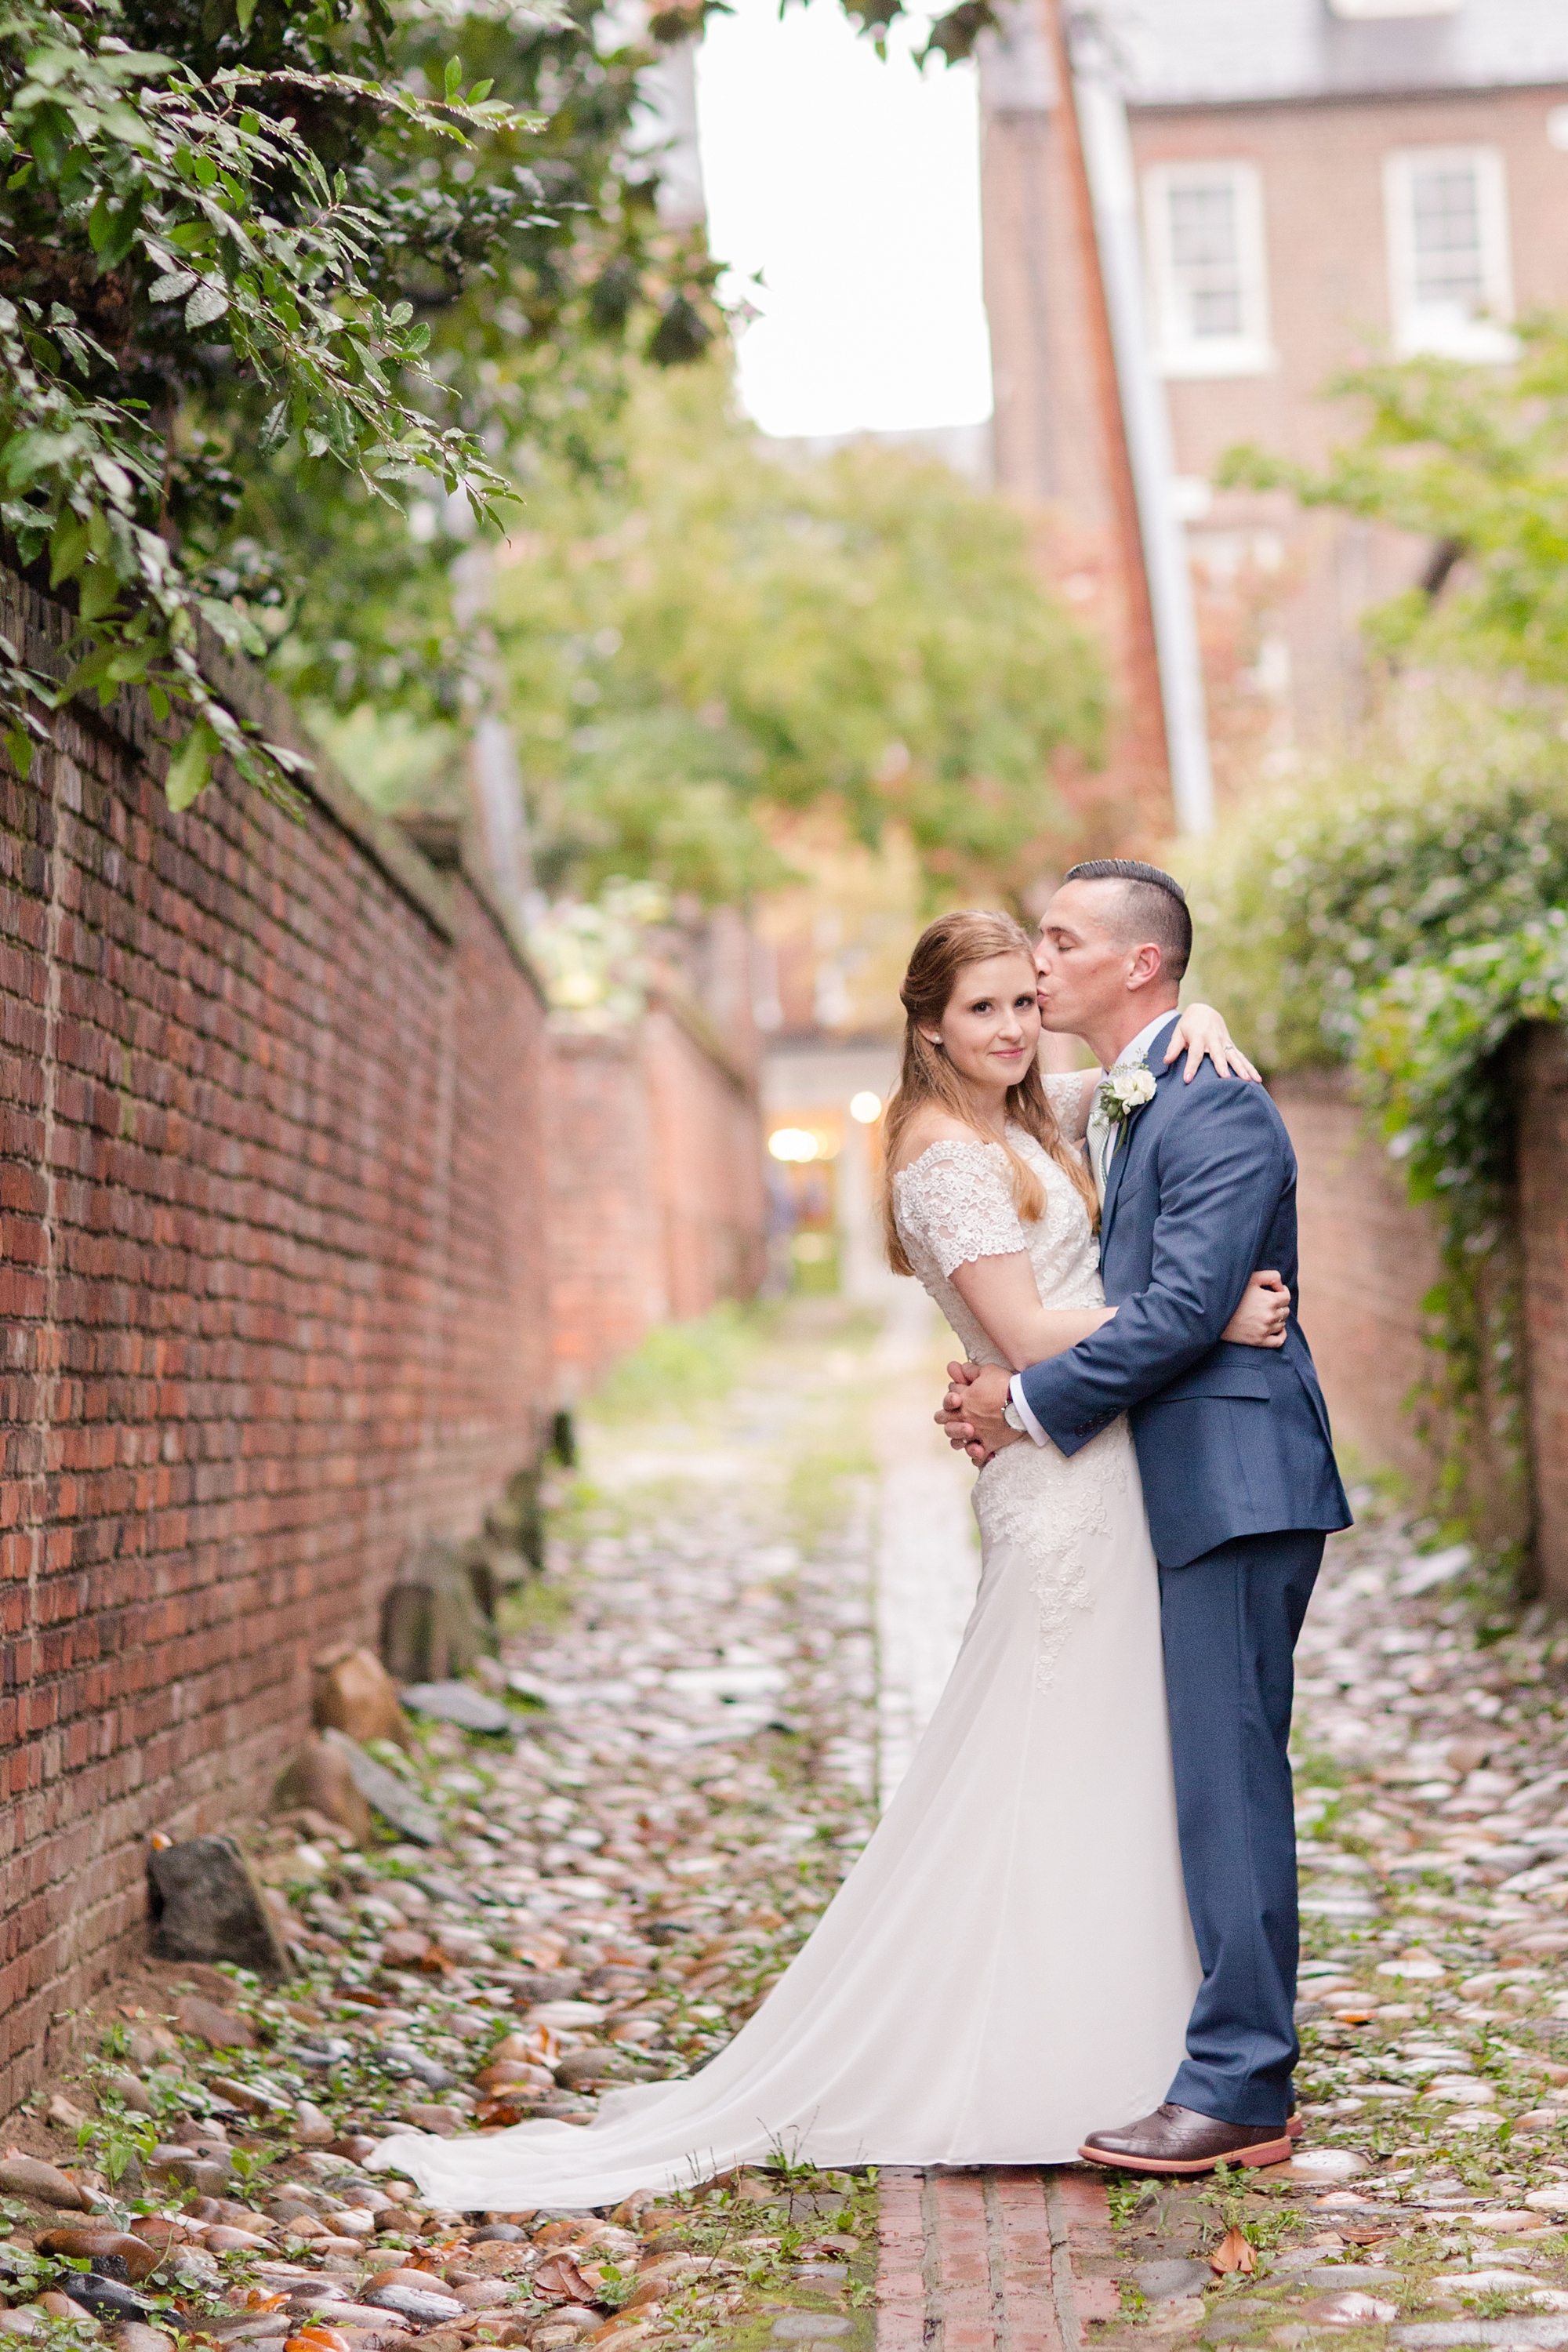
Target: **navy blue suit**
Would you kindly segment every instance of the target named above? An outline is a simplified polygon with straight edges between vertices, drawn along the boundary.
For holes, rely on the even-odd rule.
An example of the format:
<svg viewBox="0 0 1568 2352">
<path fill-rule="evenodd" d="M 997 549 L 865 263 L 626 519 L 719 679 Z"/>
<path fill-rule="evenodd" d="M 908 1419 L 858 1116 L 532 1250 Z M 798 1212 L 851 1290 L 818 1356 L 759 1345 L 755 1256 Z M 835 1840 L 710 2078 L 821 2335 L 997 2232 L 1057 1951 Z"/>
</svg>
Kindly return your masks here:
<svg viewBox="0 0 1568 2352">
<path fill-rule="evenodd" d="M 1164 1032 L 1149 1050 L 1156 1094 L 1124 1127 L 1110 1167 L 1102 1220 L 1102 1276 L 1116 1318 L 1079 1345 L 1026 1370 L 1021 1382 L 1032 1413 L 1059 1448 L 1071 1455 L 1122 1412 L 1130 1414 L 1160 1574 L 1163 1631 L 1184 1882 L 1204 1976 L 1188 2029 L 1187 2055 L 1167 2096 L 1203 2114 L 1247 2126 L 1282 2122 L 1298 2048 L 1292 2019 L 1299 1947 L 1292 1792 L 1288 1756 L 1295 1646 L 1328 1532 L 1352 1523 L 1315 1370 L 1297 1317 L 1296 1160 L 1280 1116 L 1263 1087 L 1221 1077 L 1206 1060 L 1188 1086 L 1182 1058 L 1163 1066 Z M 1255 1269 L 1275 1266 L 1293 1294 L 1286 1346 L 1275 1352 L 1220 1339 Z"/>
</svg>

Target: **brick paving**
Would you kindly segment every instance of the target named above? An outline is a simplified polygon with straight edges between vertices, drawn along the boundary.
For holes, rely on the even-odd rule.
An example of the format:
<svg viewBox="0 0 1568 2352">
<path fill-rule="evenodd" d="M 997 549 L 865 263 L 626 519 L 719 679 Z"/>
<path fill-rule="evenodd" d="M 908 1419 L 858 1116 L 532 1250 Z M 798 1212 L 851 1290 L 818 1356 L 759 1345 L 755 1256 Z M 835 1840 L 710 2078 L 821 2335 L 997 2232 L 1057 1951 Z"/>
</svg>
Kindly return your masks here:
<svg viewBox="0 0 1568 2352">
<path fill-rule="evenodd" d="M 1380 1514 L 1363 1493 L 1359 1529 L 1332 1542 L 1298 1659 L 1297 1815 L 1303 1891 L 1302 2062 L 1296 2079 L 1308 2135 L 1292 2163 L 1226 2179 L 1123 2181 L 1068 2168 L 884 2174 L 877 2342 L 887 2352 L 1208 2352 L 1208 2347 L 1325 2345 L 1352 2331 L 1359 2352 L 1442 2352 L 1568 2346 L 1568 1776 L 1563 1749 L 1568 1639 L 1538 1610 L 1512 1626 L 1460 1587 L 1468 1554 L 1436 1547 L 1436 1532 Z"/>
<path fill-rule="evenodd" d="M 1116 2315 L 1121 2298 L 1113 2280 L 1087 2273 L 1079 2264 L 1110 2252 L 1108 2199 L 1102 2180 L 1062 2168 L 886 2168 L 880 2173 L 877 2325 L 878 2352 L 1080 2352 L 1087 2325 Z M 973 1600 L 979 1564 L 968 1500 L 969 1476 L 933 1428 L 923 1444 L 933 1383 L 948 1353 L 924 1300 L 909 1295 L 877 1349 L 880 1538 L 877 1561 L 879 1785 L 884 1805 L 897 1785 L 946 1681 Z"/>
<path fill-rule="evenodd" d="M 885 2168 L 879 2179 L 878 2352 L 1080 2352 L 1088 2324 L 1112 2318 L 1121 2309 L 1115 2279 L 1092 2273 L 1084 2265 L 1110 2252 L 1107 2190 L 1100 2179 L 1063 2168 L 931 2169 Z"/>
</svg>

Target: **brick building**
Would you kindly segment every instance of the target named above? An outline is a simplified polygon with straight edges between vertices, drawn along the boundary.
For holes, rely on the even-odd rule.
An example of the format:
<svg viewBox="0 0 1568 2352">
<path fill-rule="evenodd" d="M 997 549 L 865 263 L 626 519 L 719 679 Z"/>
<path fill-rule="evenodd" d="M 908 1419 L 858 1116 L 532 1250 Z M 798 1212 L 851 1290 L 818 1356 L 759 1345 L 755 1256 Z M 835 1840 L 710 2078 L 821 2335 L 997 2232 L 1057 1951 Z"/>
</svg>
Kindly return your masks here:
<svg viewBox="0 0 1568 2352">
<path fill-rule="evenodd" d="M 1169 403 L 1178 500 L 1193 563 L 1217 777 L 1222 790 L 1302 746 L 1340 737 L 1361 710 L 1356 623 L 1364 606 L 1417 581 L 1429 551 L 1390 531 L 1212 486 L 1220 454 L 1244 441 L 1310 461 L 1354 431 L 1355 414 L 1321 397 L 1334 373 L 1370 357 L 1434 351 L 1487 364 L 1508 357 L 1510 320 L 1568 301 L 1568 9 L 1539 0 L 1100 0 L 1099 14 L 1125 96 L 1141 208 L 1150 344 Z M 1075 233 L 1057 91 L 1037 0 L 1019 0 L 982 55 L 985 277 L 995 376 L 995 467 L 999 487 L 1051 510 L 1058 532 L 1053 562 L 1072 599 L 1118 637 L 1113 528 L 1086 311 L 1086 257 Z"/>
</svg>

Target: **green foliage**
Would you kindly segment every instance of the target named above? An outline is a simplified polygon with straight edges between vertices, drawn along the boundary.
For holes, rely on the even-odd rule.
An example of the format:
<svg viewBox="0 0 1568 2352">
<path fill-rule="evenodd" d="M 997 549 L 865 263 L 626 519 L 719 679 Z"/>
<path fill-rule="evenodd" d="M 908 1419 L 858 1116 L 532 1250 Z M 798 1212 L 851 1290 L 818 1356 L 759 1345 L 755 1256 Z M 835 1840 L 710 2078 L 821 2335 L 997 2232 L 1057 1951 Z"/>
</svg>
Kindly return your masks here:
<svg viewBox="0 0 1568 2352">
<path fill-rule="evenodd" d="M 1326 506 L 1427 536 L 1439 544 L 1429 592 L 1417 587 L 1379 609 L 1370 624 L 1374 641 L 1391 656 L 1504 672 L 1555 688 L 1568 682 L 1568 314 L 1536 319 L 1520 329 L 1520 362 L 1507 372 L 1431 359 L 1374 366 L 1341 376 L 1331 392 L 1363 402 L 1369 413 L 1365 430 L 1319 470 L 1249 447 L 1229 453 L 1220 478 L 1255 488 L 1289 487 L 1305 504 Z"/>
<path fill-rule="evenodd" d="M 645 1007 L 651 968 L 645 934 L 669 913 L 666 894 L 656 883 L 616 881 L 605 885 L 595 902 L 561 900 L 529 928 L 528 946 L 552 1005 L 586 1026 L 615 1030 L 638 1018 Z"/>
<path fill-rule="evenodd" d="M 1511 1171 L 1512 1127 L 1501 1051 L 1521 1024 L 1532 1021 L 1562 1022 L 1568 1013 L 1568 910 L 1554 908 L 1504 938 L 1458 949 L 1438 961 L 1402 966 L 1363 1001 L 1356 1062 L 1392 1150 L 1405 1164 L 1414 1198 L 1443 1201 L 1470 1231 L 1479 1231 L 1495 1212 L 1500 1190 Z"/>
<path fill-rule="evenodd" d="M 631 1355 L 622 1360 L 594 1397 L 591 1409 L 597 1419 L 644 1421 L 656 1412 L 678 1413 L 698 1403 L 716 1402 L 728 1394 L 754 1351 L 767 1319 L 761 1311 L 724 1301 L 700 1319 L 656 1327 Z"/>
<path fill-rule="evenodd" d="M 1429 1402 L 1441 1408 L 1446 1434 L 1440 1493 L 1453 1503 L 1464 1502 L 1476 1415 L 1492 1401 L 1492 1436 L 1505 1446 L 1514 1480 L 1523 1476 L 1523 1433 L 1518 1376 L 1521 1299 L 1506 1250 L 1505 1192 L 1511 1176 L 1516 1122 L 1510 1041 L 1523 1023 L 1562 1022 L 1568 1013 L 1568 912 L 1555 908 L 1503 938 L 1459 948 L 1436 961 L 1403 966 L 1362 1000 L 1355 1064 L 1394 1156 L 1404 1162 L 1412 1199 L 1435 1202 L 1442 1213 L 1445 1279 L 1426 1303 L 1436 1319 L 1443 1370 Z"/>
<path fill-rule="evenodd" d="M 287 797 L 293 754 L 256 740 L 202 671 L 201 623 L 231 649 L 263 654 L 286 636 L 295 669 L 309 668 L 312 632 L 338 626 L 334 663 L 353 669 L 389 616 L 365 591 L 374 574 L 417 602 L 420 569 L 444 571 L 457 541 L 412 538 L 405 506 L 416 488 L 466 530 L 490 519 L 510 481 L 492 458 L 510 436 L 580 437 L 590 383 L 607 387 L 637 333 L 700 344 L 707 261 L 667 251 L 653 222 L 653 179 L 619 163 L 645 54 L 605 39 L 590 4 L 513 18 L 479 1 L 445 12 L 408 0 L 239 0 L 235 12 L 194 10 L 174 0 L 2 0 L 0 28 L 0 525 L 12 560 L 73 606 L 79 623 L 63 682 L 27 675 L 15 646 L 0 646 L 0 730 L 19 761 L 44 729 L 39 709 L 76 693 L 146 685 L 157 720 L 187 722 L 168 781 L 175 806 L 195 799 L 221 750 L 254 782 Z"/>
<path fill-rule="evenodd" d="M 596 481 L 546 467 L 530 492 L 525 520 L 498 569 L 489 609 L 527 787 L 540 878 L 548 890 L 592 894 L 610 877 L 636 875 L 710 901 L 738 898 L 789 877 L 768 830 L 779 817 L 829 805 L 857 839 L 875 845 L 890 824 L 909 833 L 933 888 L 1005 890 L 1034 868 L 1030 854 L 1054 814 L 1047 769 L 1058 748 L 1098 749 L 1105 693 L 1098 656 L 1037 580 L 1021 521 L 929 458 L 861 446 L 814 464 L 781 464 L 734 412 L 725 372 L 710 365 L 643 386 L 628 409 L 616 474 Z"/>
<path fill-rule="evenodd" d="M 1429 1296 L 1438 1372 L 1416 1405 L 1441 1447 L 1439 1499 L 1468 1514 L 1480 1428 L 1509 1486 L 1523 1490 L 1518 1276 L 1504 1213 L 1515 1126 L 1508 1040 L 1524 1021 L 1563 1018 L 1568 953 L 1568 769 L 1560 719 L 1568 671 L 1568 316 L 1538 318 L 1521 329 L 1518 363 L 1505 372 L 1427 360 L 1357 371 L 1331 388 L 1367 404 L 1366 429 L 1320 471 L 1247 449 L 1230 453 L 1223 478 L 1256 488 L 1287 486 L 1301 499 L 1426 536 L 1433 548 L 1423 583 L 1371 614 L 1366 633 L 1393 669 L 1418 661 L 1427 677 L 1471 678 L 1472 708 L 1426 686 L 1423 741 L 1250 815 L 1226 840 L 1205 874 L 1211 930 L 1227 930 L 1205 953 L 1206 979 L 1259 1013 L 1258 1050 L 1277 1066 L 1350 1056 L 1414 1197 L 1442 1213 L 1444 1279 Z"/>
<path fill-rule="evenodd" d="M 1428 706 L 1422 736 L 1257 804 L 1205 856 L 1194 879 L 1205 992 L 1241 1009 L 1248 1043 L 1271 1069 L 1347 1061 L 1415 1199 L 1439 1213 L 1443 1276 L 1424 1300 L 1433 1348 L 1428 1376 L 1409 1402 L 1437 1461 L 1437 1507 L 1475 1534 L 1511 1520 L 1524 1475 L 1516 1276 L 1504 1213 L 1515 1126 L 1507 1040 L 1522 1021 L 1561 1018 L 1568 877 L 1568 748 L 1534 713 L 1489 714 L 1447 699 Z"/>
<path fill-rule="evenodd" d="M 1527 714 L 1512 718 L 1447 699 L 1429 709 L 1415 742 L 1386 741 L 1331 772 L 1316 773 L 1249 804 L 1187 866 L 1200 949 L 1200 990 L 1237 1011 L 1249 1049 L 1271 1070 L 1346 1061 L 1358 1048 L 1366 994 L 1399 969 L 1512 932 L 1568 900 L 1568 745 Z"/>
</svg>

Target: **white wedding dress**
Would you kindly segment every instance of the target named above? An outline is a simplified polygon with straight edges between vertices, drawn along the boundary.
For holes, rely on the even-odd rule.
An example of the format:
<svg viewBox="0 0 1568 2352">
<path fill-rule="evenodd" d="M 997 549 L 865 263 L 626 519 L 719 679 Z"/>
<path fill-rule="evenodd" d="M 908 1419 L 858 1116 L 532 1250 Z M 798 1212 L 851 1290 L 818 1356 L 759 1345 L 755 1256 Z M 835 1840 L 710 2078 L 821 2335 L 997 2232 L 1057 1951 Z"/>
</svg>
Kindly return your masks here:
<svg viewBox="0 0 1568 2352">
<path fill-rule="evenodd" d="M 1069 2161 L 1089 2130 L 1126 2125 L 1159 2104 L 1179 2063 L 1199 1971 L 1182 1885 L 1163 1675 L 1157 1580 L 1131 1434 L 1121 1420 L 1071 1459 L 1026 1441 L 1004 1450 L 978 1475 L 973 1497 L 984 1545 L 978 1595 L 950 1682 L 889 1809 L 812 1936 L 755 2016 L 696 2077 L 610 2094 L 590 2127 L 541 2120 L 479 2137 L 399 2137 L 383 2143 L 370 2161 L 408 2174 L 433 2200 L 454 2210 L 607 2206 L 637 2189 L 689 2186 L 740 2161 L 764 2162 L 778 2152 L 821 2165 L 1020 2165 Z M 999 1147 L 938 1141 L 894 1181 L 898 1223 L 911 1262 L 972 1359 L 1003 1360 L 948 1280 L 961 1262 L 1027 1248 L 1043 1305 L 1100 1305 L 1097 1248 L 1079 1192 L 1030 1138 L 1015 1129 L 1011 1139 L 1044 1179 L 1048 1207 L 1037 1224 L 1019 1224 Z M 1081 1081 L 1053 1087 L 1059 1117 L 1076 1112 Z"/>
</svg>

